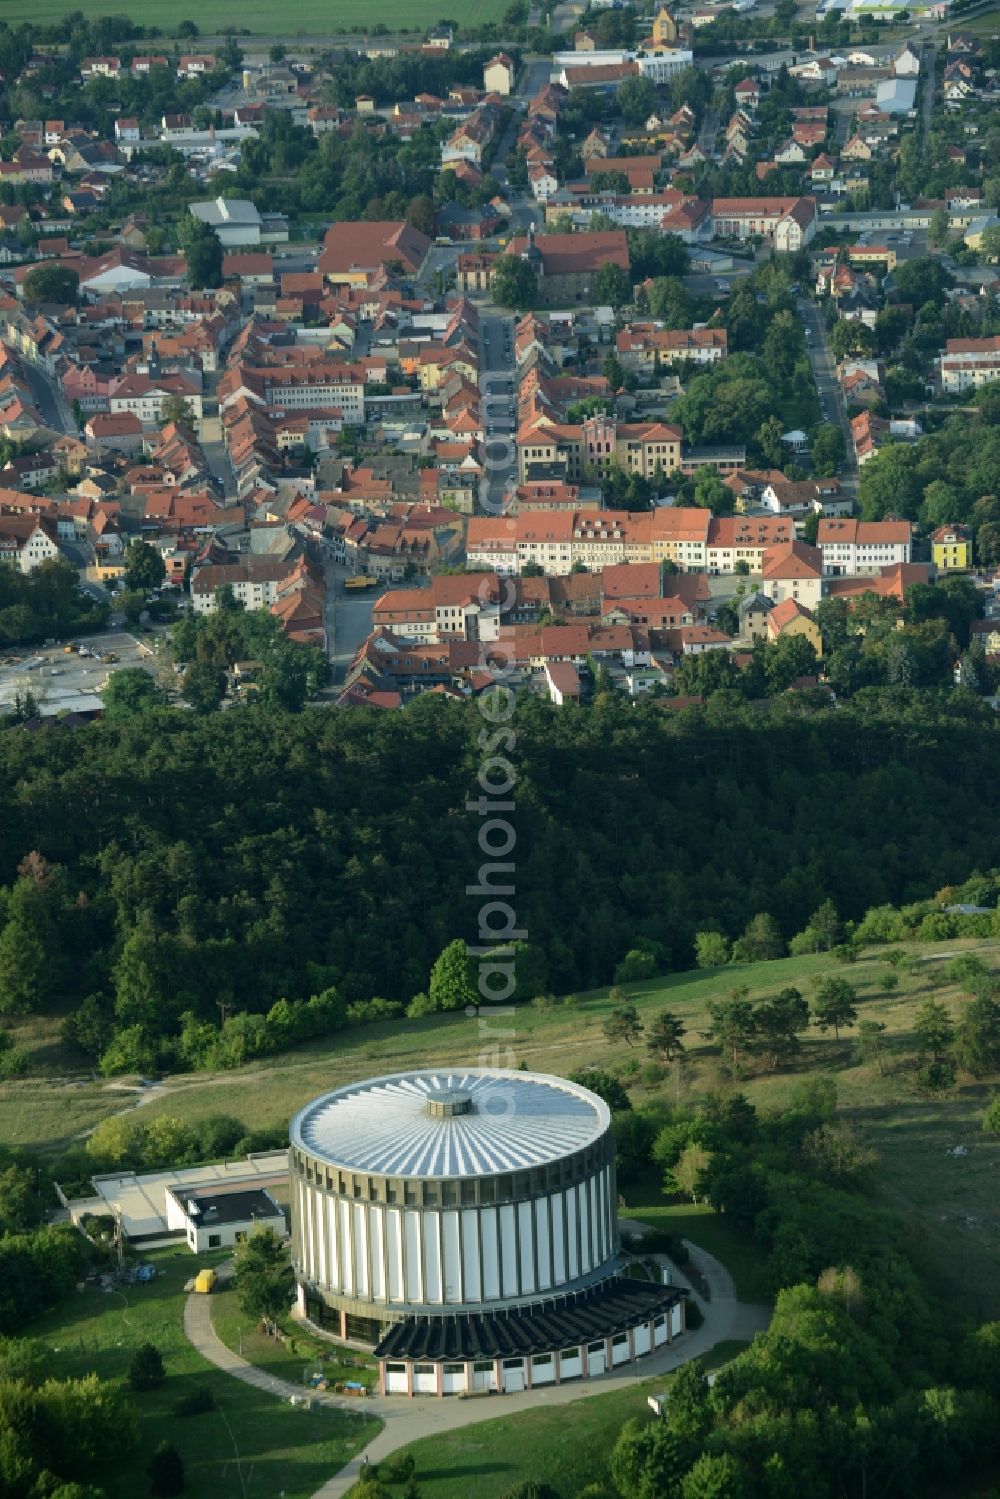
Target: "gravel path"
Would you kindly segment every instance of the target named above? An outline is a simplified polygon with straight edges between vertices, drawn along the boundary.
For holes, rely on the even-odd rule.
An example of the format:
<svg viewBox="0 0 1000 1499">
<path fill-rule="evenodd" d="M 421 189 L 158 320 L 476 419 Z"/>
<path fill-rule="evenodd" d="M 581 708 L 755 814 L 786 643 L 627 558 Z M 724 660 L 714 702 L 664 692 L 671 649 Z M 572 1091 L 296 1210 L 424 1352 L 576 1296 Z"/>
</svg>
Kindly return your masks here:
<svg viewBox="0 0 1000 1499">
<path fill-rule="evenodd" d="M 631 1362 L 593 1380 L 575 1381 L 520 1394 L 498 1395 L 479 1400 L 391 1397 L 365 1402 L 366 1410 L 383 1420 L 383 1428 L 360 1454 L 349 1462 L 317 1491 L 313 1499 L 343 1499 L 364 1469 L 364 1456 L 372 1465 L 417 1439 L 523 1411 L 562 1405 L 605 1393 L 637 1379 L 637 1365 Z M 737 1301 L 731 1276 L 724 1266 L 707 1252 L 685 1241 L 695 1264 L 711 1288 L 711 1300 L 705 1301 L 693 1293 L 705 1319 L 701 1328 L 687 1333 L 679 1341 L 637 1361 L 640 1378 L 666 1374 L 728 1339 L 750 1339 L 768 1326 L 771 1308 Z M 302 1395 L 302 1388 L 270 1375 L 233 1352 L 218 1337 L 211 1322 L 211 1297 L 191 1292 L 184 1307 L 184 1330 L 190 1342 L 210 1363 L 250 1385 L 283 1399 Z M 330 1407 L 359 1414 L 360 1402 L 314 1391 L 313 1398 Z M 688 1285 L 682 1274 L 674 1271 L 675 1282 Z"/>
</svg>

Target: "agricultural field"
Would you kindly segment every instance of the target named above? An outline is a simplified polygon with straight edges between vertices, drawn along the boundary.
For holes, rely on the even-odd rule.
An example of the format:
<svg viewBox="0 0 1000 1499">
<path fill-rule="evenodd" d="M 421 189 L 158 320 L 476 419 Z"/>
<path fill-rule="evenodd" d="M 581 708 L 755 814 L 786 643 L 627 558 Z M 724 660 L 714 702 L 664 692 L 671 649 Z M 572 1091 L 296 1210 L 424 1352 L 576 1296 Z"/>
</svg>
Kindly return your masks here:
<svg viewBox="0 0 1000 1499">
<path fill-rule="evenodd" d="M 678 1012 L 687 1028 L 685 1066 L 651 1067 L 643 1044 L 608 1046 L 601 1025 L 613 1006 L 606 990 L 580 996 L 570 1005 L 520 1008 L 505 1025 L 511 1033 L 490 1038 L 489 1027 L 460 1013 L 363 1027 L 233 1072 L 171 1076 L 138 1116 L 146 1120 L 165 1113 L 189 1122 L 217 1112 L 236 1116 L 254 1130 L 284 1126 L 299 1107 L 321 1091 L 356 1078 L 425 1066 L 520 1065 L 564 1075 L 591 1064 L 620 1073 L 637 1107 L 655 1102 L 682 1104 L 727 1083 L 717 1051 L 707 1043 L 708 1002 L 745 983 L 756 1000 L 792 984 L 808 995 L 815 979 L 833 971 L 857 988 L 860 1015 L 887 1025 L 882 1077 L 874 1063 L 859 1064 L 850 1030 L 835 1035 L 809 1031 L 797 1064 L 774 1072 L 757 1069 L 739 1085 L 758 1106 L 783 1105 L 802 1078 L 823 1073 L 836 1080 L 840 1113 L 880 1155 L 880 1186 L 887 1203 L 901 1210 L 973 1314 L 1000 1315 L 1000 1217 L 994 1189 L 1000 1167 L 1000 1140 L 982 1135 L 978 1119 L 990 1093 L 989 1082 L 963 1083 L 945 1097 L 928 1099 L 916 1088 L 912 1020 L 919 1002 L 935 994 L 957 1015 L 966 1000 L 946 975 L 949 958 L 960 950 L 975 951 L 992 971 L 1000 973 L 1000 944 L 990 941 L 914 945 L 893 993 L 880 986 L 889 969 L 876 947 L 846 969 L 823 953 L 754 965 L 672 975 L 626 986 L 647 1025 L 663 1007 Z M 91 1082 L 69 1089 L 64 1081 L 35 1079 L 0 1086 L 0 1135 L 17 1143 L 55 1150 L 129 1100 L 119 1085 Z M 36 1035 L 44 1058 L 52 1044 L 51 1022 L 24 1021 L 16 1027 L 15 1042 L 32 1051 Z M 656 1181 L 646 1182 L 628 1196 L 630 1211 L 663 1210 Z M 967 1155 L 950 1155 L 956 1146 L 966 1147 Z"/>
<path fill-rule="evenodd" d="M 414 1456 L 421 1499 L 495 1499 L 528 1477 L 552 1486 L 560 1496 L 576 1496 L 586 1485 L 606 1479 L 608 1457 L 623 1423 L 632 1417 L 652 1418 L 647 1402 L 648 1395 L 665 1391 L 672 1377 L 660 1375 L 605 1394 L 592 1396 L 569 1404 L 521 1412 L 422 1439 L 399 1451 Z M 701 1361 L 706 1370 L 716 1369 L 740 1353 L 747 1344 L 734 1341 L 718 1343 Z M 391 1495 L 402 1493 L 400 1489 L 389 1487 Z"/>
<path fill-rule="evenodd" d="M 135 1348 L 149 1340 L 163 1355 L 167 1378 L 160 1389 L 131 1397 L 140 1419 L 139 1442 L 134 1452 L 100 1480 L 109 1499 L 133 1499 L 149 1491 L 145 1470 L 152 1452 L 160 1441 L 173 1440 L 184 1454 L 187 1499 L 243 1499 L 244 1494 L 284 1494 L 286 1499 L 307 1499 L 369 1439 L 373 1421 L 330 1409 L 300 1410 L 213 1367 L 190 1345 L 183 1331 L 184 1284 L 206 1257 L 197 1260 L 183 1249 L 148 1254 L 159 1273 L 152 1282 L 105 1293 L 91 1286 L 31 1325 L 30 1336 L 51 1347 L 53 1377 L 74 1378 L 94 1371 L 103 1379 L 124 1383 Z M 192 1389 L 205 1387 L 213 1392 L 217 1409 L 181 1419 L 173 1414 L 174 1401 Z"/>
<path fill-rule="evenodd" d="M 437 0 L 399 0 L 391 6 L 374 5 L 358 0 L 300 0 L 293 10 L 284 10 L 262 0 L 246 0 L 238 6 L 227 0 L 161 0 L 153 15 L 144 0 L 38 0 L 32 5 L 25 0 L 0 0 L 0 17 L 12 25 L 25 20 L 41 24 L 55 23 L 70 11 L 81 11 L 89 20 L 108 14 L 132 16 L 137 23 L 157 25 L 167 36 L 173 33 L 181 22 L 193 19 L 205 36 L 233 26 L 270 39 L 280 35 L 287 43 L 297 36 L 318 36 L 363 30 L 378 23 L 394 32 L 401 30 L 424 30 L 435 25 L 445 13 Z M 510 0 L 471 0 L 461 11 L 462 24 L 472 27 L 500 20 Z"/>
</svg>

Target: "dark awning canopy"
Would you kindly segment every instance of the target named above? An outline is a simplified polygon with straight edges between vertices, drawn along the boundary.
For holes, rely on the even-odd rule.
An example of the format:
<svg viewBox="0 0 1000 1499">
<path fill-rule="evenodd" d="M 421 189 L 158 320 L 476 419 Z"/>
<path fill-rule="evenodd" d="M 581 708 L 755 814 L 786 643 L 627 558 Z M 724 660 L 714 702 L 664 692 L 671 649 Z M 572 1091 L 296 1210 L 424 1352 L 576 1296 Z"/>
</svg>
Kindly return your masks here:
<svg viewBox="0 0 1000 1499">
<path fill-rule="evenodd" d="M 466 1360 L 544 1353 L 621 1333 L 668 1313 L 686 1294 L 676 1287 L 658 1285 L 619 1276 L 575 1295 L 563 1296 L 522 1309 L 482 1314 L 469 1313 L 407 1318 L 391 1326 L 374 1350 L 379 1359 Z"/>
</svg>

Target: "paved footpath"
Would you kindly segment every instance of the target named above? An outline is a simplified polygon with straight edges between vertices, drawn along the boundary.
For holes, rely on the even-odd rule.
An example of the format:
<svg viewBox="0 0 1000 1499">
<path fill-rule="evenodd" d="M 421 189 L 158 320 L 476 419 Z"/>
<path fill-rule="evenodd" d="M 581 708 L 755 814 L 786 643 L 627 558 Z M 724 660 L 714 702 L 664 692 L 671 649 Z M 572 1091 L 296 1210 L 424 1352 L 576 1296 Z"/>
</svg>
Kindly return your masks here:
<svg viewBox="0 0 1000 1499">
<path fill-rule="evenodd" d="M 394 1397 L 365 1402 L 366 1413 L 376 1415 L 385 1424 L 363 1453 L 372 1465 L 415 1440 L 524 1411 L 565 1404 L 611 1392 L 617 1386 L 668 1373 L 727 1339 L 750 1340 L 770 1321 L 770 1308 L 737 1301 L 732 1279 L 723 1265 L 703 1250 L 685 1241 L 694 1263 L 711 1287 L 711 1301 L 693 1294 L 705 1318 L 702 1327 L 687 1333 L 676 1343 L 593 1379 L 521 1393 L 466 1400 Z M 184 1330 L 191 1344 L 212 1364 L 246 1383 L 283 1399 L 304 1394 L 302 1388 L 268 1374 L 229 1349 L 218 1337 L 211 1323 L 211 1297 L 191 1292 L 184 1306 Z M 312 1499 L 343 1499 L 365 1468 L 359 1453 L 317 1491 Z M 313 1391 L 311 1397 L 325 1405 L 359 1415 L 359 1401 Z M 682 1274 L 673 1270 L 675 1283 L 687 1284 Z"/>
</svg>

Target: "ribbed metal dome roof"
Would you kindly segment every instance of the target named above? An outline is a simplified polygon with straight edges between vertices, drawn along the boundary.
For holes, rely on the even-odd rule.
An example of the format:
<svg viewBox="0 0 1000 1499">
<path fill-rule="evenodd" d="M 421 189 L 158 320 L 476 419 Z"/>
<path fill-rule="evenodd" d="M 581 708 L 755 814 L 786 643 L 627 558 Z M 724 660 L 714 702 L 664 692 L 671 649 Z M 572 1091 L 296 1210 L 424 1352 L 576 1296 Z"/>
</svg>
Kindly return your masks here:
<svg viewBox="0 0 1000 1499">
<path fill-rule="evenodd" d="M 344 1169 L 377 1175 L 441 1179 L 478 1176 L 539 1166 L 575 1152 L 601 1136 L 611 1123 L 605 1102 L 583 1087 L 549 1075 L 472 1069 L 405 1073 L 364 1081 L 321 1096 L 305 1107 L 291 1122 L 291 1143 Z"/>
</svg>

